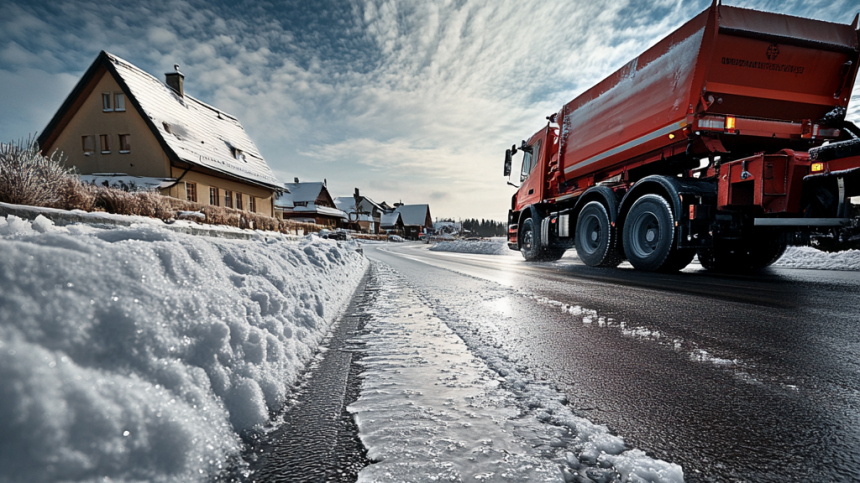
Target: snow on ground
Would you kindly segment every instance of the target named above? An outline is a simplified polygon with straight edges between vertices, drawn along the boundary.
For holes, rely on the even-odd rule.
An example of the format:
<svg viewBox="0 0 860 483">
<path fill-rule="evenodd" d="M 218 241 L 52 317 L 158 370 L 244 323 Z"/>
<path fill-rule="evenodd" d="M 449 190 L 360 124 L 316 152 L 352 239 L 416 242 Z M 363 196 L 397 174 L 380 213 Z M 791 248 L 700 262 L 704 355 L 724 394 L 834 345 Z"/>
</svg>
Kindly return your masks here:
<svg viewBox="0 0 860 483">
<path fill-rule="evenodd" d="M 11 216 L 0 219 L 0 454 L 0 481 L 129 481 L 190 481 L 207 479 L 240 450 L 241 434 L 259 427 L 285 402 L 287 391 L 353 293 L 368 264 L 353 245 L 311 237 L 295 240 L 277 234 L 252 240 L 233 240 L 185 235 L 149 223 L 103 230 L 82 224 L 57 227 L 42 215 L 31 222 Z"/>
<path fill-rule="evenodd" d="M 363 335 L 356 339 L 366 347 L 361 363 L 365 366 L 360 398 L 348 408 L 355 416 L 361 439 L 374 463 L 360 471 L 359 482 L 512 481 L 561 481 L 683 482 L 683 472 L 680 466 L 651 458 L 640 450 L 627 448 L 622 439 L 610 434 L 607 428 L 573 415 L 560 392 L 521 373 L 517 364 L 492 347 L 480 348 L 480 357 L 474 357 L 464 341 L 387 265 L 377 264 L 376 290 L 378 298 Z"/>
<path fill-rule="evenodd" d="M 492 238 L 480 241 L 469 241 L 459 240 L 439 242 L 428 248 L 432 251 L 441 251 L 495 255 L 501 255 L 522 256 L 519 252 L 508 248 L 506 239 L 502 238 Z"/>
<path fill-rule="evenodd" d="M 830 253 L 820 251 L 811 247 L 789 247 L 786 252 L 774 265 L 775 267 L 792 268 L 838 270 L 860 270 L 860 250 L 849 250 L 841 252 Z"/>
<path fill-rule="evenodd" d="M 774 267 L 808 269 L 844 270 L 860 270 L 860 250 L 850 250 L 833 253 L 823 252 L 810 247 L 789 247 L 784 254 L 774 265 Z M 443 251 L 495 255 L 504 255 L 523 256 L 517 251 L 508 249 L 506 240 L 502 238 L 493 238 L 483 241 L 465 241 L 461 240 L 437 243 L 430 248 L 431 251 Z M 575 253 L 575 250 L 569 250 L 568 254 Z"/>
</svg>

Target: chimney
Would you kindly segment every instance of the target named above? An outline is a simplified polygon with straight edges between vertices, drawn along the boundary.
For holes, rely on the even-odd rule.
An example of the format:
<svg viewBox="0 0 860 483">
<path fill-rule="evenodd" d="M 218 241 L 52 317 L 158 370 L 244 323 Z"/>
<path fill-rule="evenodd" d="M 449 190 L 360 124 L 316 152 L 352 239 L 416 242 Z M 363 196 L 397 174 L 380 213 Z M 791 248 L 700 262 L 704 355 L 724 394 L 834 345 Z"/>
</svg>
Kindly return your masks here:
<svg viewBox="0 0 860 483">
<path fill-rule="evenodd" d="M 359 197 L 360 195 L 359 188 L 355 188 L 354 197 Z"/>
<path fill-rule="evenodd" d="M 180 97 L 184 97 L 184 76 L 179 70 L 179 64 L 174 64 L 175 72 L 170 72 L 165 74 L 166 78 L 166 84 L 174 90 Z"/>
<path fill-rule="evenodd" d="M 299 179 L 298 177 L 294 177 L 294 183 L 298 184 L 299 183 Z"/>
</svg>

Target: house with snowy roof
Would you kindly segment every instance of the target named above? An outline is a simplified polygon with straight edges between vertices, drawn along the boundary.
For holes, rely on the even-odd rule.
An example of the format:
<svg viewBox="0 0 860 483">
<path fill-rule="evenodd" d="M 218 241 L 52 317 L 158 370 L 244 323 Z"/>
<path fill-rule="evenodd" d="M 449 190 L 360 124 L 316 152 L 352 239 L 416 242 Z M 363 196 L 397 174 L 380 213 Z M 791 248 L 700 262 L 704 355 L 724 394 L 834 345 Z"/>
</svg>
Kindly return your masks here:
<svg viewBox="0 0 860 483">
<path fill-rule="evenodd" d="M 276 194 L 284 189 L 236 117 L 186 94 L 183 75 L 175 65 L 175 72 L 166 73 L 166 83 L 120 58 L 102 50 L 37 139 L 43 152 L 62 151 L 67 157 L 67 165 L 74 166 L 80 174 L 101 177 L 137 177 L 158 180 L 157 189 L 165 195 L 205 204 L 224 206 L 274 216 L 274 201 Z"/>
<path fill-rule="evenodd" d="M 402 236 L 405 232 L 404 224 L 400 212 L 391 212 L 389 213 L 382 213 L 380 221 L 380 229 L 388 233 L 400 235 Z"/>
<path fill-rule="evenodd" d="M 400 214 L 404 225 L 404 236 L 409 239 L 418 239 L 419 235 L 425 233 L 431 233 L 433 229 L 433 224 L 429 209 L 429 205 L 425 204 L 407 205 L 401 204 L 393 211 Z"/>
<path fill-rule="evenodd" d="M 359 189 L 355 187 L 355 194 L 352 196 L 343 196 L 335 198 L 335 202 L 340 209 L 346 212 L 352 228 L 365 233 L 379 234 L 381 215 L 386 212 L 382 205 L 365 196 L 361 195 Z"/>
<path fill-rule="evenodd" d="M 347 213 L 337 208 L 324 182 L 296 182 L 283 184 L 287 191 L 276 198 L 275 203 L 276 217 L 302 222 L 313 223 L 330 227 L 338 227 L 345 226 L 347 219 Z"/>
</svg>

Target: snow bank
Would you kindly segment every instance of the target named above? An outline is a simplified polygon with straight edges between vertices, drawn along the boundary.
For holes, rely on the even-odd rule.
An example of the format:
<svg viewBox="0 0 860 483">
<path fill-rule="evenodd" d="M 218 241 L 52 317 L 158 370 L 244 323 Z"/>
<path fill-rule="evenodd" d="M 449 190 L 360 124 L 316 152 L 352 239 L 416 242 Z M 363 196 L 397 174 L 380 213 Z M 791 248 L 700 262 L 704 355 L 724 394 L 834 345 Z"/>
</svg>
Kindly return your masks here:
<svg viewBox="0 0 860 483">
<path fill-rule="evenodd" d="M 182 481 L 206 479 L 240 449 L 241 434 L 261 426 L 284 402 L 289 387 L 352 294 L 368 263 L 352 246 L 312 237 L 290 242 L 280 236 L 250 241 L 195 237 L 146 224 L 105 230 L 75 224 L 60 229 L 41 216 L 31 223 L 11 216 L 0 219 L 0 437 L 0 481 L 113 480 Z"/>
<path fill-rule="evenodd" d="M 514 250 L 510 250 L 507 245 L 507 241 L 503 238 L 492 238 L 492 239 L 480 241 L 469 241 L 459 240 L 439 242 L 430 247 L 430 251 L 442 251 L 494 255 L 512 255 L 521 257 L 520 253 Z"/>
<path fill-rule="evenodd" d="M 774 265 L 776 267 L 791 268 L 814 269 L 841 270 L 860 270 L 860 250 L 850 250 L 832 253 L 824 252 L 818 250 L 810 247 L 789 247 L 784 254 Z"/>
</svg>

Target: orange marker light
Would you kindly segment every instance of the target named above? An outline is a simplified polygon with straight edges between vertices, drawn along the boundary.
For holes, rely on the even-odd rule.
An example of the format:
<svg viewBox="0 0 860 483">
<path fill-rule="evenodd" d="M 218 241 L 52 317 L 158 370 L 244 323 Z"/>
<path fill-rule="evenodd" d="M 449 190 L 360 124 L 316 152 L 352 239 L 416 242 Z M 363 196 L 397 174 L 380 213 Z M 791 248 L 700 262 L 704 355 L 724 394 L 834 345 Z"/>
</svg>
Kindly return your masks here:
<svg viewBox="0 0 860 483">
<path fill-rule="evenodd" d="M 734 130 L 735 128 L 736 122 L 736 118 L 731 116 L 730 116 L 726 118 L 725 125 L 725 129 L 728 130 Z"/>
<path fill-rule="evenodd" d="M 813 173 L 818 172 L 824 171 L 824 163 L 818 162 L 817 163 L 813 163 L 811 166 L 811 170 Z"/>
</svg>

